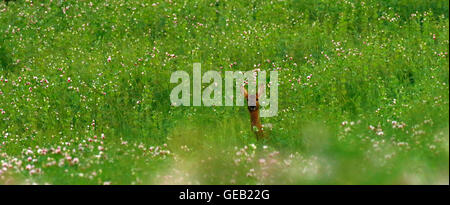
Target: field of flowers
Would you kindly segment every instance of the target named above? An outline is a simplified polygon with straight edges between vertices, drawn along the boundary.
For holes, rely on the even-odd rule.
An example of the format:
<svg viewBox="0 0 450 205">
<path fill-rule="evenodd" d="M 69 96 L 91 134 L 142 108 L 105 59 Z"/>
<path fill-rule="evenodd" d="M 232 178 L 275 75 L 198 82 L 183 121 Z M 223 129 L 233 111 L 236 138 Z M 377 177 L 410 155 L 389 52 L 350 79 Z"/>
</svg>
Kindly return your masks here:
<svg viewBox="0 0 450 205">
<path fill-rule="evenodd" d="M 445 0 L 338 0 L 334 1 L 286 0 L 107 0 L 103 1 L 75 0 L 18 0 L 0 3 L 0 184 L 303 184 L 449 184 L 449 2 Z M 277 70 L 279 77 L 279 111 L 276 117 L 262 118 L 263 123 L 271 123 L 269 139 L 257 141 L 251 128 L 247 107 L 171 107 L 169 95 L 175 84 L 169 83 L 172 72 L 182 69 L 192 74 L 192 64 L 200 62 L 203 70 L 229 71 L 258 69 L 268 71 Z"/>
</svg>

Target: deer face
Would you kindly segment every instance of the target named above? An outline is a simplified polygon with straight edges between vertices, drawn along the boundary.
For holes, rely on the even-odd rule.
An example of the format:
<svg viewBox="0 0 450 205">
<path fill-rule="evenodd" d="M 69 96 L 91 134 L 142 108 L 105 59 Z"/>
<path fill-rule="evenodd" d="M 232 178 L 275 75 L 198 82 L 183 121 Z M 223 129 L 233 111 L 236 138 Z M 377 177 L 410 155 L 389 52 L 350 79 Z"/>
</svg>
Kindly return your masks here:
<svg viewBox="0 0 450 205">
<path fill-rule="evenodd" d="M 246 99 L 249 103 L 248 104 L 248 109 L 250 112 L 257 111 L 259 108 L 259 98 L 258 100 L 259 96 L 257 95 L 249 95 L 251 96 L 247 96 Z M 251 99 L 249 100 L 254 100 L 257 102 L 253 103 L 252 103 L 248 100 Z M 249 104 L 254 104 L 254 106 L 253 106 Z"/>
<path fill-rule="evenodd" d="M 259 102 L 259 97 L 263 92 L 263 86 L 265 85 L 260 85 L 258 91 L 256 95 L 249 95 L 247 91 L 244 87 L 241 87 L 241 91 L 248 103 L 248 109 L 251 113 L 252 112 L 259 110 L 260 105 Z"/>
</svg>

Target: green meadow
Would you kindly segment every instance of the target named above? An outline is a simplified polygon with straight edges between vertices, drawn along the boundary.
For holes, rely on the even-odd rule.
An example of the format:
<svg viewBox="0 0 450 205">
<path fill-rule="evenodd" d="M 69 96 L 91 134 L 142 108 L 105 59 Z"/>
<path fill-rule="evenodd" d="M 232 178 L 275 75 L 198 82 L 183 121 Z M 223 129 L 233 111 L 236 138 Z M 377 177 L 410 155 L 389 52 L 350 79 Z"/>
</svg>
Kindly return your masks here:
<svg viewBox="0 0 450 205">
<path fill-rule="evenodd" d="M 445 0 L 329 0 L 156 0 L 152 1 L 124 0 L 91 1 L 87 0 L 17 0 L 0 3 L 0 184 L 289 184 L 449 184 L 449 2 Z M 172 72 L 183 70 L 192 75 L 193 63 L 201 63 L 203 73 L 209 70 L 219 71 L 224 78 L 225 71 L 278 71 L 278 115 L 261 119 L 262 123 L 272 128 L 264 130 L 269 137 L 258 141 L 251 129 L 249 112 L 245 106 L 204 106 L 171 106 L 170 93 L 177 84 L 169 82 Z"/>
</svg>

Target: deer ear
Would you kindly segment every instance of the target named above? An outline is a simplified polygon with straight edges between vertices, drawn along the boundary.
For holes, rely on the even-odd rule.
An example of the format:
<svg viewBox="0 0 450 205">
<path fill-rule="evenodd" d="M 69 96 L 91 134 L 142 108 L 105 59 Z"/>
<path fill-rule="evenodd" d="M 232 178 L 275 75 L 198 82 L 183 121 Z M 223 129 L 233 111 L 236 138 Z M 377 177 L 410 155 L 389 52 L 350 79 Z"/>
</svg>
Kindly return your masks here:
<svg viewBox="0 0 450 205">
<path fill-rule="evenodd" d="M 262 95 L 264 94 L 265 90 L 265 84 L 261 83 L 260 85 L 259 83 L 258 89 L 258 93 L 257 94 L 258 98 Z"/>
<path fill-rule="evenodd" d="M 245 98 L 248 99 L 248 93 L 246 89 L 245 90 L 244 86 L 241 86 L 240 88 L 242 95 L 244 95 Z"/>
</svg>

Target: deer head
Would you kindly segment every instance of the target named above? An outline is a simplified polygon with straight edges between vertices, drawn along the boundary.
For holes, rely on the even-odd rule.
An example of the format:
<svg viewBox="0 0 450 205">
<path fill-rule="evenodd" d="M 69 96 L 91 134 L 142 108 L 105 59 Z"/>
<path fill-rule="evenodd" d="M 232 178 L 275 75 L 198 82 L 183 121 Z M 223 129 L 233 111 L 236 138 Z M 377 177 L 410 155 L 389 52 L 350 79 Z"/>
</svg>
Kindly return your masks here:
<svg viewBox="0 0 450 205">
<path fill-rule="evenodd" d="M 250 95 L 248 93 L 247 89 L 243 86 L 241 86 L 241 91 L 248 103 L 248 110 L 251 112 L 259 111 L 260 104 L 259 103 L 259 98 L 264 91 L 264 84 L 260 84 L 258 87 L 258 91 L 256 94 Z"/>
</svg>

